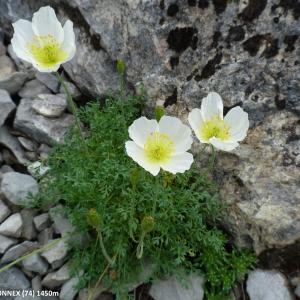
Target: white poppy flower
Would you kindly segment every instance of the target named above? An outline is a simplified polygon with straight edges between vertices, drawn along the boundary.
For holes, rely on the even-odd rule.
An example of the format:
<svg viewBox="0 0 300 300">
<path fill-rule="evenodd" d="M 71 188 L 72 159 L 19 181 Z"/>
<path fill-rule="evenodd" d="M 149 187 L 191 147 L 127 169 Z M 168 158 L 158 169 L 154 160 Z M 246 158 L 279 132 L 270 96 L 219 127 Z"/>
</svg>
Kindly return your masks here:
<svg viewBox="0 0 300 300">
<path fill-rule="evenodd" d="M 125 146 L 127 154 L 136 162 L 146 170 L 155 176 L 159 173 L 160 168 L 173 174 L 182 173 L 189 169 L 193 161 L 193 155 L 187 152 L 190 148 L 192 143 L 191 131 L 189 127 L 183 124 L 178 118 L 167 116 L 163 116 L 159 122 L 142 117 L 134 121 L 132 125 L 128 129 L 130 137 L 133 141 L 127 141 Z"/>
<path fill-rule="evenodd" d="M 202 99 L 201 109 L 196 108 L 189 113 L 188 120 L 197 137 L 201 143 L 209 143 L 220 150 L 231 151 L 239 145 L 238 141 L 242 141 L 246 137 L 249 126 L 248 114 L 239 106 L 232 108 L 223 119 L 223 102 L 219 94 L 212 92 Z"/>
<path fill-rule="evenodd" d="M 54 10 L 49 6 L 42 7 L 33 14 L 32 22 L 21 19 L 11 25 L 14 27 L 14 34 L 11 43 L 14 51 L 18 57 L 30 63 L 41 72 L 52 72 L 57 71 L 61 64 L 72 59 L 76 50 L 75 41 L 75 37 L 73 29 L 73 23 L 68 20 L 63 27 L 57 18 Z"/>
</svg>

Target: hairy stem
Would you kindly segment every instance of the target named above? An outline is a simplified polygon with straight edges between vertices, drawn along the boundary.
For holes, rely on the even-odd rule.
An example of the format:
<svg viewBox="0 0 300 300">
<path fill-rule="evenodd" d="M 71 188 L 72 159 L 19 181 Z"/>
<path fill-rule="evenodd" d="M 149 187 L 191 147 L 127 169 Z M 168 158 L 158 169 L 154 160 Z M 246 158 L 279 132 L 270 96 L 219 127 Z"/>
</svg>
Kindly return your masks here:
<svg viewBox="0 0 300 300">
<path fill-rule="evenodd" d="M 103 255 L 107 261 L 108 261 L 109 265 L 114 265 L 114 260 L 112 259 L 111 258 L 108 254 L 104 245 L 103 240 L 102 234 L 100 230 L 98 230 L 98 234 L 101 250 Z"/>
</svg>

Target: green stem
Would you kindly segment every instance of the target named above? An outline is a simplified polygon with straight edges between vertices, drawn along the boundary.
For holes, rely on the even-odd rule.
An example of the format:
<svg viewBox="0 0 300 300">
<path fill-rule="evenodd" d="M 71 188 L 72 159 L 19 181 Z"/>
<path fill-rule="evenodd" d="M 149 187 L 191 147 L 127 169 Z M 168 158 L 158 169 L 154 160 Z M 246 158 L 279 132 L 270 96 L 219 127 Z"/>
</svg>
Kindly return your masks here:
<svg viewBox="0 0 300 300">
<path fill-rule="evenodd" d="M 64 80 L 61 75 L 57 72 L 55 72 L 55 74 L 58 80 L 61 84 L 62 85 L 67 96 L 67 101 L 73 115 L 74 115 L 77 127 L 81 136 L 83 143 L 85 143 L 84 137 L 80 123 L 80 121 L 77 115 L 77 109 L 76 105 L 73 100 L 72 96 Z"/>
<path fill-rule="evenodd" d="M 145 234 L 146 233 L 142 232 L 142 235 L 141 235 L 139 243 L 136 250 L 136 255 L 137 259 L 141 259 L 143 255 L 144 246 L 144 242 Z"/>
<path fill-rule="evenodd" d="M 111 258 L 108 254 L 104 245 L 103 240 L 102 234 L 100 230 L 98 230 L 98 234 L 101 250 L 103 255 L 110 265 L 114 265 L 114 260 L 112 259 Z"/>
<path fill-rule="evenodd" d="M 213 171 L 214 167 L 214 166 L 216 155 L 215 149 L 213 145 L 211 145 L 212 156 L 211 157 L 209 165 L 209 170 L 212 171 Z"/>
</svg>

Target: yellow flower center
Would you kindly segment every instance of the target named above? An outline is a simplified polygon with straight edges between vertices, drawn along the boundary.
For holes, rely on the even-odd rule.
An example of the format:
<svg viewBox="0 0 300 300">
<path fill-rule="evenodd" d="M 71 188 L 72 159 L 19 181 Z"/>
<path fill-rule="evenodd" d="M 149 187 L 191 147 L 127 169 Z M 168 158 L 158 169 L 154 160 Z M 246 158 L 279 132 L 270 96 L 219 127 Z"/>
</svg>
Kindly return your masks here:
<svg viewBox="0 0 300 300">
<path fill-rule="evenodd" d="M 210 138 L 214 137 L 219 139 L 223 141 L 228 140 L 230 137 L 230 128 L 228 124 L 221 118 L 219 116 L 215 116 L 203 124 L 200 129 L 200 135 L 204 141 L 208 142 Z"/>
<path fill-rule="evenodd" d="M 174 151 L 174 143 L 167 134 L 163 134 L 158 132 L 152 132 L 147 139 L 144 147 L 146 155 L 150 162 L 155 163 L 162 162 L 166 162 L 171 158 L 172 154 Z"/>
<path fill-rule="evenodd" d="M 50 68 L 65 60 L 67 57 L 67 53 L 61 49 L 60 50 L 60 45 L 55 38 L 51 35 L 43 35 L 41 36 L 35 36 L 30 43 L 28 43 L 27 47 L 30 53 L 38 65 L 43 68 Z"/>
</svg>

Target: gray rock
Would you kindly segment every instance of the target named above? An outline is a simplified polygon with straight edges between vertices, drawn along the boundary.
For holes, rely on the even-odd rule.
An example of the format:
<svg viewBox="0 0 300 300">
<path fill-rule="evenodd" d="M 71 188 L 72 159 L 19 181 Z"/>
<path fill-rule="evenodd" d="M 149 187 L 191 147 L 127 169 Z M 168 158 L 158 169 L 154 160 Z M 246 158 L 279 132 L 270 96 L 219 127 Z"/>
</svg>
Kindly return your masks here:
<svg viewBox="0 0 300 300">
<path fill-rule="evenodd" d="M 74 117 L 70 114 L 64 114 L 59 118 L 47 118 L 36 113 L 32 108 L 33 100 L 27 99 L 22 99 L 18 107 L 16 116 L 14 124 L 14 127 L 39 142 L 48 144 L 52 144 L 56 142 L 62 142 L 67 131 L 72 125 L 74 121 Z"/>
<path fill-rule="evenodd" d="M 41 159 L 45 158 L 49 158 L 48 157 L 51 151 L 51 147 L 49 147 L 49 146 L 45 144 L 41 144 L 39 148 L 38 147 L 38 152 Z"/>
<path fill-rule="evenodd" d="M 16 107 L 9 94 L 6 90 L 0 90 L 0 103 L 1 107 L 0 114 L 0 126 L 2 126 L 7 118 L 10 114 Z"/>
<path fill-rule="evenodd" d="M 1 260 L 1 263 L 7 263 L 13 261 L 27 253 L 37 248 L 38 247 L 38 243 L 36 242 L 25 241 L 21 243 L 10 248 L 3 256 Z"/>
<path fill-rule="evenodd" d="M 41 245 L 45 245 L 46 244 L 51 240 L 53 239 L 53 237 L 54 231 L 52 227 L 48 228 L 47 228 L 42 231 L 38 234 L 38 240 Z"/>
<path fill-rule="evenodd" d="M 34 277 L 31 282 L 32 289 L 36 291 L 41 291 L 42 289 L 41 277 L 42 276 L 38 275 Z"/>
<path fill-rule="evenodd" d="M 90 290 L 91 289 L 93 289 L 93 294 L 91 300 L 103 300 L 107 299 L 102 297 L 103 293 L 104 292 L 108 290 L 108 288 L 103 286 L 102 284 L 98 285 L 96 289 L 94 289 L 94 286 L 93 286 L 89 289 L 86 288 L 79 291 L 78 298 L 78 300 L 89 300 L 90 294 Z M 109 297 L 107 300 L 110 299 Z"/>
<path fill-rule="evenodd" d="M 10 75 L 15 72 L 15 69 L 13 61 L 7 56 L 6 55 L 2 55 L 1 57 L 0 55 L 0 72 L 1 70 L 0 80 L 5 77 Z"/>
<path fill-rule="evenodd" d="M 36 74 L 36 78 L 41 82 L 54 93 L 58 93 L 59 91 L 60 84 L 58 80 L 55 75 L 54 75 L 50 73 L 46 73 L 38 72 Z"/>
<path fill-rule="evenodd" d="M 41 231 L 45 229 L 50 225 L 50 220 L 49 215 L 48 213 L 44 213 L 35 217 L 34 217 L 33 221 L 35 226 L 38 231 Z"/>
<path fill-rule="evenodd" d="M 12 166 L 7 165 L 3 165 L 2 167 L 1 165 L 0 171 L 2 174 L 12 172 L 14 172 L 14 169 L 10 167 Z"/>
<path fill-rule="evenodd" d="M 41 94 L 32 102 L 32 107 L 37 113 L 46 117 L 55 118 L 60 117 L 64 112 L 67 107 L 67 103 L 66 96 L 62 94 L 53 95 L 51 94 Z"/>
<path fill-rule="evenodd" d="M 296 294 L 299 298 L 300 296 L 300 285 L 298 285 L 295 290 L 295 296 Z"/>
<path fill-rule="evenodd" d="M 60 300 L 73 300 L 77 294 L 78 292 L 76 285 L 78 284 L 79 280 L 78 278 L 73 278 L 71 279 L 65 283 L 63 285 L 61 289 L 60 296 L 59 295 Z"/>
<path fill-rule="evenodd" d="M 18 137 L 18 139 L 23 148 L 24 148 L 29 151 L 33 151 L 32 152 L 36 150 L 37 146 L 37 144 L 31 140 L 27 138 L 23 137 L 19 136 L 21 137 Z"/>
<path fill-rule="evenodd" d="M 20 237 L 22 232 L 23 226 L 23 222 L 20 213 L 15 213 L 6 219 L 0 226 L 0 234 L 11 237 L 16 237 L 16 238 Z"/>
<path fill-rule="evenodd" d="M 61 234 L 63 236 L 67 234 L 72 233 L 74 230 L 74 228 L 67 218 L 57 209 L 60 207 L 55 207 L 51 209 L 50 210 L 50 214 L 51 218 L 54 223 L 53 225 L 54 229 L 57 234 Z"/>
<path fill-rule="evenodd" d="M 66 84 L 68 90 L 72 96 L 72 98 L 76 100 L 77 98 L 81 96 L 81 93 L 80 92 L 74 84 L 65 80 L 65 84 Z M 60 86 L 59 92 L 62 94 L 65 94 L 65 90 L 63 86 Z"/>
<path fill-rule="evenodd" d="M 293 299 L 291 295 L 287 286 L 287 281 L 285 277 L 281 273 L 273 271 L 264 271 L 259 269 L 254 271 L 250 272 L 247 280 L 247 291 L 251 300 L 291 300 Z"/>
<path fill-rule="evenodd" d="M 0 40 L 0 56 L 1 56 L 6 54 L 6 48 L 3 43 L 4 42 Z"/>
<path fill-rule="evenodd" d="M 11 74 L 4 76 L 0 76 L 0 89 L 3 89 L 7 91 L 12 95 L 17 93 L 23 85 L 24 83 L 28 78 L 28 74 L 24 72 L 15 72 Z"/>
<path fill-rule="evenodd" d="M 47 288 L 50 289 L 55 289 L 59 287 L 70 279 L 69 268 L 67 264 L 64 264 L 60 269 L 55 272 L 50 273 L 45 276 L 42 281 L 42 285 Z"/>
<path fill-rule="evenodd" d="M 34 210 L 30 209 L 23 209 L 21 212 L 21 214 L 23 222 L 23 228 L 21 237 L 25 238 L 27 240 L 32 240 L 36 238 L 37 236 L 37 232 L 34 225 L 33 220 L 36 213 Z"/>
<path fill-rule="evenodd" d="M 37 79 L 33 79 L 33 80 L 26 82 L 24 86 L 18 93 L 18 95 L 22 98 L 34 98 L 38 96 L 40 94 L 45 94 L 50 93 L 50 90 L 43 84 L 38 80 Z"/>
<path fill-rule="evenodd" d="M 6 253 L 4 252 L 7 251 L 8 248 L 14 245 L 18 242 L 17 239 L 9 238 L 5 236 L 1 235 L 0 236 L 0 254 Z"/>
<path fill-rule="evenodd" d="M 15 172 L 4 173 L 1 185 L 1 191 L 6 198 L 8 200 L 12 203 L 16 205 L 20 205 L 25 202 L 27 197 L 29 193 L 35 195 L 38 193 L 39 189 L 37 181 L 32 177 L 28 175 Z"/>
<path fill-rule="evenodd" d="M 27 271 L 31 271 L 39 274 L 42 275 L 46 274 L 48 269 L 48 263 L 38 254 L 34 254 L 22 261 L 23 268 L 24 267 Z"/>
<path fill-rule="evenodd" d="M 45 258 L 51 265 L 53 269 L 56 269 L 60 267 L 63 263 L 68 251 L 67 245 L 65 241 L 66 240 L 62 240 L 48 250 L 42 252 L 41 256 Z M 49 243 L 51 243 L 56 240 L 52 240 L 54 241 L 49 241 Z"/>
<path fill-rule="evenodd" d="M 150 289 L 149 294 L 156 300 L 188 300 L 186 299 L 195 300 L 202 300 L 204 296 L 204 292 L 203 288 L 204 280 L 200 277 L 195 275 L 191 275 L 186 278 L 186 282 L 187 286 L 183 286 L 177 279 L 173 278 L 168 279 L 154 282 Z"/>
<path fill-rule="evenodd" d="M 0 126 L 0 144 L 4 146 L 9 149 L 14 156 L 16 158 L 18 163 L 23 164 L 27 164 L 29 161 L 26 159 L 25 154 L 22 148 L 20 143 L 16 137 L 10 134 L 7 127 L 6 126 L 2 126 L 1 128 Z"/>
<path fill-rule="evenodd" d="M 30 283 L 28 279 L 26 277 L 18 268 L 12 267 L 1 273 L 0 280 L 0 289 L 5 290 L 13 290 L 17 288 L 18 289 L 24 290 L 30 287 Z"/>
<path fill-rule="evenodd" d="M 8 205 L 7 207 L 1 199 L 0 200 L 0 224 L 9 216 L 11 212 L 9 208 L 8 209 Z"/>
</svg>

